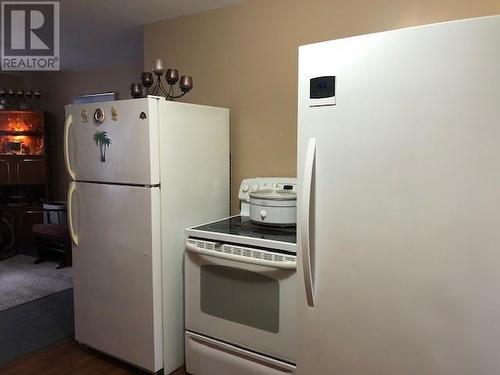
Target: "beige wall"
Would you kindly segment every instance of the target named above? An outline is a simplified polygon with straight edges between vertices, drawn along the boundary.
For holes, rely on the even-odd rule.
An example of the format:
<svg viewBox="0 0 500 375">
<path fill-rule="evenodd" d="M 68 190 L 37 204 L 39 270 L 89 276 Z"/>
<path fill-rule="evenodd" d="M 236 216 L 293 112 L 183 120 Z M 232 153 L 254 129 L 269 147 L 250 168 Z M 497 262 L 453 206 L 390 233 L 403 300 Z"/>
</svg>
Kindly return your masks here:
<svg viewBox="0 0 500 375">
<path fill-rule="evenodd" d="M 500 13 L 500 0 L 494 0 L 323 0 L 247 0 L 240 4 L 207 12 L 146 25 L 144 29 L 145 43 L 144 61 L 146 69 L 150 69 L 158 56 L 170 67 L 177 67 L 181 73 L 193 75 L 195 90 L 182 100 L 189 102 L 227 107 L 231 108 L 232 188 L 232 206 L 236 213 L 238 205 L 237 192 L 241 178 L 253 176 L 296 176 L 296 131 L 297 47 L 302 44 L 348 36 L 435 22 Z"/>
<path fill-rule="evenodd" d="M 119 91 L 121 99 L 130 98 L 129 89 L 130 83 L 139 80 L 142 69 L 142 64 L 129 64 L 125 65 L 116 65 L 95 69 L 54 72 L 47 72 L 28 75 L 25 79 L 25 86 L 31 88 L 40 88 L 42 92 L 41 106 L 49 114 L 49 134 L 51 159 L 50 166 L 52 189 L 52 199 L 59 199 L 66 200 L 67 178 L 64 165 L 62 144 L 64 121 L 64 106 L 72 102 L 74 96 L 90 93 L 109 91 Z"/>
</svg>

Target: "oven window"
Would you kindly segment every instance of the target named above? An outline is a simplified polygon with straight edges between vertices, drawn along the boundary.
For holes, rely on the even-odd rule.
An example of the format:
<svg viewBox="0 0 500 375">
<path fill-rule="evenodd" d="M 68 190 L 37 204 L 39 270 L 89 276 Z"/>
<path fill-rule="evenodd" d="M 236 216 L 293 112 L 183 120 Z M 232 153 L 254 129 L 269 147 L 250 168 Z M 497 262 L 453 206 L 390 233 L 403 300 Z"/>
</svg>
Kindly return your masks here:
<svg viewBox="0 0 500 375">
<path fill-rule="evenodd" d="M 231 267 L 216 265 L 201 265 L 201 308 L 202 312 L 227 320 L 274 333 L 279 332 L 279 281 L 258 273 Z"/>
</svg>

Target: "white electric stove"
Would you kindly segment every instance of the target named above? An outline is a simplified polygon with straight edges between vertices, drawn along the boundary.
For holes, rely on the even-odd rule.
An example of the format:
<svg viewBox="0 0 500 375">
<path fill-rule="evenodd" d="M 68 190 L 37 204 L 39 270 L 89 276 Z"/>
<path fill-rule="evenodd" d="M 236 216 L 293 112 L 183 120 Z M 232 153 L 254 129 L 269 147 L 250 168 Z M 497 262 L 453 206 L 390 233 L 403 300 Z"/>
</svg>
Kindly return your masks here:
<svg viewBox="0 0 500 375">
<path fill-rule="evenodd" d="M 275 227 L 255 223 L 249 220 L 249 193 L 261 189 L 277 189 L 296 190 L 296 180 L 292 178 L 256 178 L 244 180 L 240 187 L 241 214 L 225 219 L 186 229 L 185 284 L 186 368 L 188 373 L 195 375 L 267 375 L 290 374 L 295 372 L 295 349 L 296 254 L 296 227 Z"/>
<path fill-rule="evenodd" d="M 241 204 L 241 210 L 240 214 L 217 221 L 186 229 L 185 233 L 187 238 L 202 238 L 227 243 L 233 243 L 271 249 L 285 253 L 296 254 L 296 226 L 287 227 L 263 225 L 255 223 L 250 220 L 249 213 L 249 194 L 254 191 L 268 188 L 281 189 L 287 188 L 287 190 L 296 191 L 296 179 L 292 178 L 254 178 L 243 180 L 239 192 L 239 197 Z"/>
</svg>

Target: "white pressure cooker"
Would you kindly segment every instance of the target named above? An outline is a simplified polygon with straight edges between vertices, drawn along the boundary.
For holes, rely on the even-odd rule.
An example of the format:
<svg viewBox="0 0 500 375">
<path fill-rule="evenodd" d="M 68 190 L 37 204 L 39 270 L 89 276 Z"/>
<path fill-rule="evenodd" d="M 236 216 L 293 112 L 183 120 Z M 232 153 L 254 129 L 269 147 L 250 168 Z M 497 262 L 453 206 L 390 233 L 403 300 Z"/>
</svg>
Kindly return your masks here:
<svg viewBox="0 0 500 375">
<path fill-rule="evenodd" d="M 296 224 L 296 217 L 297 195 L 295 191 L 283 189 L 261 189 L 249 193 L 249 209 L 250 219 L 255 222 L 261 224 L 280 226 L 290 226 Z"/>
</svg>

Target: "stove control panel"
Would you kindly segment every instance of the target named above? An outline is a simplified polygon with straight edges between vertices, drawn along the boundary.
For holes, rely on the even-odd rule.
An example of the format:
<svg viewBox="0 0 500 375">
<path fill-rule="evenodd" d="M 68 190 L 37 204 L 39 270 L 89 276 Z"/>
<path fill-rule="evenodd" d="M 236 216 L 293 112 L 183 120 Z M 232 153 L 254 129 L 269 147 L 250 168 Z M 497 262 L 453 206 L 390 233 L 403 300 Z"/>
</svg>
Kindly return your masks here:
<svg viewBox="0 0 500 375">
<path fill-rule="evenodd" d="M 248 216 L 248 205 L 250 198 L 250 193 L 256 191 L 256 190 L 269 189 L 297 191 L 297 179 L 293 177 L 258 177 L 254 178 L 248 178 L 243 180 L 240 186 L 239 193 L 239 197 L 241 204 L 241 215 Z"/>
</svg>

